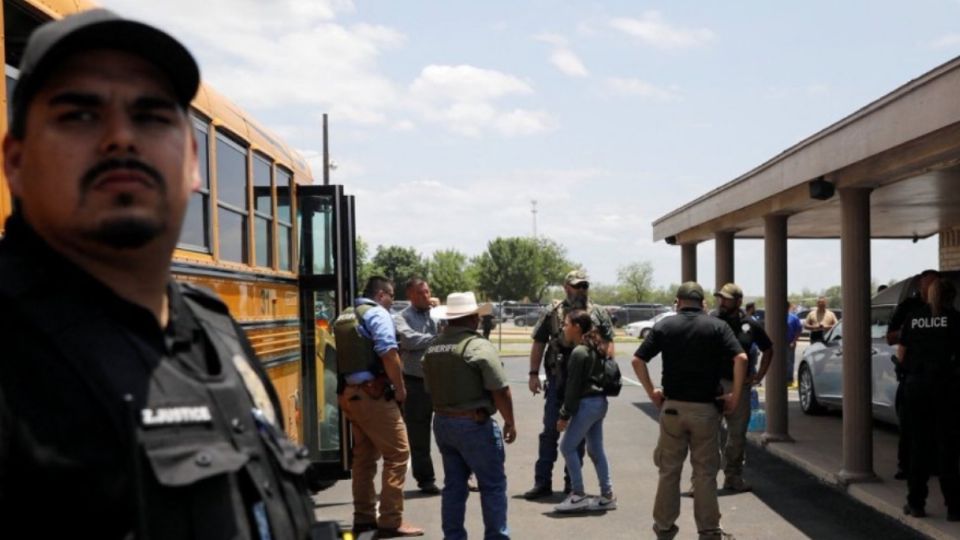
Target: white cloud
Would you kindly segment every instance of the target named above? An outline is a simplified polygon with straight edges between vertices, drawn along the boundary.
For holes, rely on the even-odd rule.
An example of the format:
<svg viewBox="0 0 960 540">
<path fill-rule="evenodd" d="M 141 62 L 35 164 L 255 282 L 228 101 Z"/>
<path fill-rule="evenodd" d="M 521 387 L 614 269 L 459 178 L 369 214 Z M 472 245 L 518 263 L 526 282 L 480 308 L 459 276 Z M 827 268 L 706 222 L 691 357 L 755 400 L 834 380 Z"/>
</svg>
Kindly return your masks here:
<svg viewBox="0 0 960 540">
<path fill-rule="evenodd" d="M 939 37 L 928 44 L 933 48 L 950 48 L 960 46 L 960 33 L 951 33 Z"/>
<path fill-rule="evenodd" d="M 301 106 L 307 111 L 323 111 L 338 119 L 365 124 L 385 123 L 387 115 L 400 101 L 400 87 L 381 73 L 378 63 L 384 52 L 403 45 L 406 39 L 402 33 L 384 26 L 367 24 L 345 25 L 335 22 L 339 14 L 353 12 L 353 3 L 346 0 L 279 0 L 268 2 L 252 0 L 207 0 L 203 2 L 141 2 L 137 0 L 106 0 L 105 4 L 122 13 L 129 13 L 166 29 L 186 42 L 200 62 L 204 79 L 219 88 L 229 89 L 229 97 L 245 108 L 266 109 Z"/>
<path fill-rule="evenodd" d="M 497 71 L 466 65 L 451 66 L 431 65 L 424 68 L 419 76 L 409 87 L 410 103 L 429 121 L 440 123 L 451 131 L 465 136 L 478 137 L 489 130 L 506 136 L 529 135 L 553 129 L 553 122 L 547 112 L 522 109 L 505 111 L 498 107 L 498 100 L 516 96 L 527 96 L 534 93 L 533 88 L 526 82 L 514 76 Z"/>
<path fill-rule="evenodd" d="M 571 50 L 567 39 L 561 35 L 549 33 L 542 33 L 533 37 L 538 41 L 550 44 L 554 48 L 550 56 L 550 63 L 556 67 L 561 73 L 573 77 L 587 77 L 589 72 L 585 65 L 578 55 Z"/>
<path fill-rule="evenodd" d="M 468 65 L 449 66 L 441 65 L 429 65 L 423 69 L 420 75 L 410 86 L 411 93 L 416 97 L 434 100 L 483 101 L 513 94 L 528 95 L 534 92 L 530 85 L 516 77 L 493 70 L 483 69 Z"/>
<path fill-rule="evenodd" d="M 701 46 L 712 40 L 716 34 L 709 29 L 703 28 L 693 29 L 674 26 L 664 21 L 662 15 L 656 11 L 648 11 L 639 18 L 630 18 L 622 17 L 610 19 L 610 26 L 636 38 L 649 45 L 664 49 L 677 49 Z"/>
<path fill-rule="evenodd" d="M 679 101 L 681 98 L 680 94 L 674 89 L 663 88 L 636 78 L 609 78 L 606 82 L 607 87 L 614 95 L 633 96 L 656 101 L 667 102 Z"/>
<path fill-rule="evenodd" d="M 589 75 L 587 68 L 576 54 L 567 49 L 561 49 L 553 52 L 550 59 L 551 63 L 563 73 L 569 76 L 578 77 L 585 77 Z"/>
</svg>

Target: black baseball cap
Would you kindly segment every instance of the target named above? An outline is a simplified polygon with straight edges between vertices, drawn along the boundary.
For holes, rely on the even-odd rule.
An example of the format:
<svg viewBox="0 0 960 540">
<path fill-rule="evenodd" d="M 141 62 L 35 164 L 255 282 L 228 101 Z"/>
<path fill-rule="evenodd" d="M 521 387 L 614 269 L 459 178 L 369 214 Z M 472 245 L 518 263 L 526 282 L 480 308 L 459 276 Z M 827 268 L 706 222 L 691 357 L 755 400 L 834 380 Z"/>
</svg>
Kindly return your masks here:
<svg viewBox="0 0 960 540">
<path fill-rule="evenodd" d="M 94 49 L 111 49 L 129 53 L 140 57 L 156 66 L 167 76 L 176 96 L 178 104 L 186 111 L 196 93 L 200 82 L 199 68 L 195 60 L 184 45 L 168 34 L 147 24 L 123 18 L 107 9 L 93 9 L 40 25 L 30 36 L 19 67 L 20 75 L 14 90 L 13 101 L 13 124 L 24 122 L 29 102 L 46 81 L 54 68 L 67 56 L 80 51 Z"/>
</svg>

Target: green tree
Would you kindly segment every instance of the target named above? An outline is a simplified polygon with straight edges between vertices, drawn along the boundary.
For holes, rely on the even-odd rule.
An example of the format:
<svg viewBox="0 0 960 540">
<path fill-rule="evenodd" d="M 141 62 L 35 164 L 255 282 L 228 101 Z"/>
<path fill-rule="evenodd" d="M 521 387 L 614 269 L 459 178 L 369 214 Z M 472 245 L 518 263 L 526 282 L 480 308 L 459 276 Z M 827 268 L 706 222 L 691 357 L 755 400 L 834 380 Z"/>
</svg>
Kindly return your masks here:
<svg viewBox="0 0 960 540">
<path fill-rule="evenodd" d="M 455 249 L 448 249 L 434 252 L 429 268 L 429 282 L 433 295 L 444 301 L 451 292 L 469 291 L 475 289 L 475 282 L 471 281 L 472 275 L 468 270 L 469 264 L 468 257 Z"/>
<path fill-rule="evenodd" d="M 380 273 L 394 282 L 396 293 L 396 299 L 401 300 L 406 299 L 404 287 L 407 281 L 414 276 L 420 276 L 425 278 L 428 274 L 428 264 L 414 248 L 398 246 L 378 246 L 377 251 L 372 260 L 372 270 Z"/>
<path fill-rule="evenodd" d="M 375 266 L 370 259 L 370 251 L 369 244 L 361 237 L 356 237 L 355 252 L 357 279 L 357 285 L 361 292 L 369 277 L 383 273 L 383 271 Z"/>
<path fill-rule="evenodd" d="M 544 282 L 537 291 L 536 298 L 541 300 L 549 287 L 562 284 L 567 273 L 577 265 L 568 260 L 566 253 L 566 248 L 555 241 L 547 238 L 540 238 L 536 240 L 538 249 L 537 262 L 538 271 Z"/>
<path fill-rule="evenodd" d="M 654 288 L 653 283 L 653 268 L 651 263 L 647 261 L 641 261 L 628 264 L 620 267 L 617 273 L 620 286 L 631 291 L 634 302 L 640 302 L 649 300 Z"/>
<path fill-rule="evenodd" d="M 539 301 L 551 286 L 561 284 L 566 272 L 575 267 L 566 257 L 566 249 L 554 240 L 522 237 L 498 238 L 488 242 L 487 250 L 476 259 L 477 284 L 481 292 L 488 298 Z"/>
</svg>

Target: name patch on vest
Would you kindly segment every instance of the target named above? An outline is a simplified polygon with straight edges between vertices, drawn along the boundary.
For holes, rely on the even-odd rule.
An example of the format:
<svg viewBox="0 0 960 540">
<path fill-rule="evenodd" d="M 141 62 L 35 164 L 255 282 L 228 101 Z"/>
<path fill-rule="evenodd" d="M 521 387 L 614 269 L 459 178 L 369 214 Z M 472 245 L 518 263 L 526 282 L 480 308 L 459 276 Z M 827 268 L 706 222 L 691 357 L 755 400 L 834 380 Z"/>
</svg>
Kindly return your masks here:
<svg viewBox="0 0 960 540">
<path fill-rule="evenodd" d="M 446 353 L 451 353 L 455 351 L 458 345 L 459 344 L 438 344 L 436 345 L 431 345 L 427 350 L 427 354 Z"/>
<path fill-rule="evenodd" d="M 212 421 L 211 412 L 207 406 L 178 406 L 176 407 L 169 407 L 147 408 L 141 410 L 141 417 L 142 425 L 146 427 L 168 425 L 180 425 L 208 423 Z"/>
</svg>

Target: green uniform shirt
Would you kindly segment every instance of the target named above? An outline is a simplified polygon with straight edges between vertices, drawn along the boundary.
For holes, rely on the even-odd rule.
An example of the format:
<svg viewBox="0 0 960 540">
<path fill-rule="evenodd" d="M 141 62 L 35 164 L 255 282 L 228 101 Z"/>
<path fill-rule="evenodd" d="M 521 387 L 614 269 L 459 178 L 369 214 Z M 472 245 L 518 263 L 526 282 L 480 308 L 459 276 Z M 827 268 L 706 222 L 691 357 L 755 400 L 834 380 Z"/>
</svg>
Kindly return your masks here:
<svg viewBox="0 0 960 540">
<path fill-rule="evenodd" d="M 507 380 L 498 354 L 494 346 L 475 331 L 466 328 L 451 326 L 444 330 L 427 349 L 423 359 L 424 379 L 432 400 L 434 407 L 439 409 L 472 410 L 484 408 L 492 415 L 496 412 L 491 392 L 507 387 Z"/>
<path fill-rule="evenodd" d="M 603 364 L 594 349 L 584 345 L 578 345 L 570 354 L 567 367 L 567 377 L 561 410 L 561 418 L 567 419 L 576 414 L 579 408 L 580 400 L 584 397 L 599 395 L 603 395 L 603 389 L 596 384 L 603 372 Z"/>
</svg>

